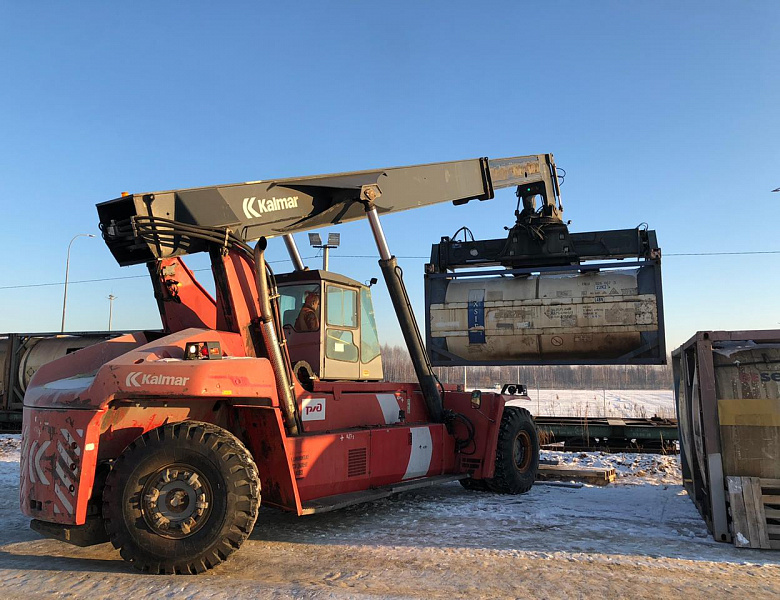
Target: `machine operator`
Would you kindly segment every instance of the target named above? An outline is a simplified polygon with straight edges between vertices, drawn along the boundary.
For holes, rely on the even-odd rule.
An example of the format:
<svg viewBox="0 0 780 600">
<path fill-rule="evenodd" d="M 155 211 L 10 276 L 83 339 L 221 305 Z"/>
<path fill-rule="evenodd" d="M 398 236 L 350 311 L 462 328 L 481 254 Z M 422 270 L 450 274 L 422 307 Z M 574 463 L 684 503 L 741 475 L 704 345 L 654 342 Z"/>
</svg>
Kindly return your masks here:
<svg viewBox="0 0 780 600">
<path fill-rule="evenodd" d="M 294 329 L 299 332 L 309 332 L 319 330 L 319 315 L 320 297 L 318 292 L 307 292 L 304 303 L 294 324 Z"/>
</svg>

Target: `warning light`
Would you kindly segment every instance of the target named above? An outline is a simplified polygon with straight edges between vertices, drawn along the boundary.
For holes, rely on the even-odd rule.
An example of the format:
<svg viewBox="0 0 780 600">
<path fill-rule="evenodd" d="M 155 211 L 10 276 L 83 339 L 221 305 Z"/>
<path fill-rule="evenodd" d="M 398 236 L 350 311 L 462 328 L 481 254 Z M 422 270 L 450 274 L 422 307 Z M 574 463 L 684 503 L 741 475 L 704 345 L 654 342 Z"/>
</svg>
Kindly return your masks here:
<svg viewBox="0 0 780 600">
<path fill-rule="evenodd" d="M 126 191 L 122 191 L 124 192 L 121 192 L 121 197 L 126 197 L 130 195 L 130 193 Z"/>
<path fill-rule="evenodd" d="M 188 342 L 184 349 L 184 360 L 217 360 L 222 359 L 222 352 L 219 342 Z"/>
</svg>

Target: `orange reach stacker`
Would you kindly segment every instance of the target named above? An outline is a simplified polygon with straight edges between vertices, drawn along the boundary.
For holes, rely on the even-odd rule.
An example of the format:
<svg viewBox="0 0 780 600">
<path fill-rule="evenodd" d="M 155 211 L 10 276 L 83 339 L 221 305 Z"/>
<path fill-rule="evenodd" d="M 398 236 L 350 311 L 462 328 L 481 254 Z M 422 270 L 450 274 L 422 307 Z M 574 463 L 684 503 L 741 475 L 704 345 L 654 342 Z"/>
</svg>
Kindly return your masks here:
<svg viewBox="0 0 780 600">
<path fill-rule="evenodd" d="M 508 494 L 526 493 L 534 483 L 538 462 L 538 438 L 532 417 L 525 409 L 505 405 L 512 397 L 495 393 L 465 392 L 440 384 L 433 372 L 396 263 L 380 225 L 379 215 L 446 201 L 458 203 L 492 198 L 494 188 L 529 185 L 548 202 L 557 197 L 557 176 L 551 154 L 490 161 L 485 159 L 129 195 L 97 205 L 103 238 L 120 265 L 147 263 L 164 331 L 131 333 L 81 350 L 43 366 L 29 383 L 24 400 L 20 501 L 34 531 L 81 546 L 110 541 L 136 568 L 152 573 L 199 573 L 220 563 L 241 546 L 254 527 L 261 500 L 266 504 L 302 515 L 323 512 L 439 482 L 458 480 L 466 487 Z M 291 234 L 367 217 L 380 257 L 379 261 L 418 379 L 417 383 L 385 383 L 369 287 L 336 273 L 305 269 Z M 265 261 L 266 237 L 283 236 L 295 267 L 292 273 L 276 276 Z M 217 290 L 214 299 L 195 279 L 180 256 L 208 251 Z"/>
</svg>

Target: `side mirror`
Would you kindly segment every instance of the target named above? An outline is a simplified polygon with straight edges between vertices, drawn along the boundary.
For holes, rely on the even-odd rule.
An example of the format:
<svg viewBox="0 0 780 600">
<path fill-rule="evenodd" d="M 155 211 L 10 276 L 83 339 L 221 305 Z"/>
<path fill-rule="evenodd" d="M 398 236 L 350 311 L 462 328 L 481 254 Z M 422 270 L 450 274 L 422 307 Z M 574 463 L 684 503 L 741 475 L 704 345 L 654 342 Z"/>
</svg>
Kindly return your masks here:
<svg viewBox="0 0 780 600">
<path fill-rule="evenodd" d="M 481 390 L 473 390 L 471 394 L 471 407 L 474 409 L 479 409 L 481 406 Z"/>
</svg>

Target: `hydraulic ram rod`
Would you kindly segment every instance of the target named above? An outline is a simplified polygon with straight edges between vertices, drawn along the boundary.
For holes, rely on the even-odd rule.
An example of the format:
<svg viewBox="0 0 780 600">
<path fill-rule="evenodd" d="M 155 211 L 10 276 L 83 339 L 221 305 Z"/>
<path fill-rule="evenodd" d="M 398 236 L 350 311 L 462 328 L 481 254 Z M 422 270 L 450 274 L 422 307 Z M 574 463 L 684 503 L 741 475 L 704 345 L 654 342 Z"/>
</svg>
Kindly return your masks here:
<svg viewBox="0 0 780 600">
<path fill-rule="evenodd" d="M 377 196 L 377 191 L 370 186 L 362 191 L 366 199 L 365 210 L 380 256 L 379 264 L 414 368 L 431 420 L 435 422 L 443 422 L 443 403 L 438 384 L 434 374 L 407 294 L 400 267 L 398 267 L 396 259 L 390 252 L 376 209 L 372 202 Z"/>
</svg>

